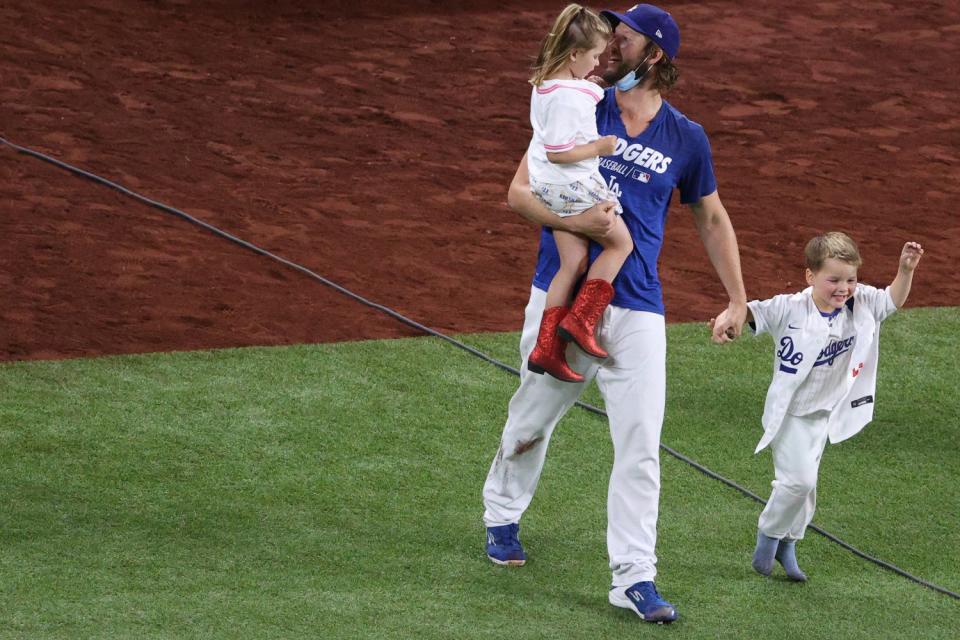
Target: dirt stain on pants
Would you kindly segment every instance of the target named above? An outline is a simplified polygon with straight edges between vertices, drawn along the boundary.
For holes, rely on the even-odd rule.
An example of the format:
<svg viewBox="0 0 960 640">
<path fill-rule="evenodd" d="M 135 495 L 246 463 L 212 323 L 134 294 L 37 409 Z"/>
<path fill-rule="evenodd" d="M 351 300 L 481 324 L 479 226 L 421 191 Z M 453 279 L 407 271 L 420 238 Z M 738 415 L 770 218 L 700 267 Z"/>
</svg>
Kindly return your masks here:
<svg viewBox="0 0 960 640">
<path fill-rule="evenodd" d="M 529 451 L 539 444 L 543 439 L 542 437 L 537 437 L 526 441 L 522 441 L 518 442 L 514 451 L 514 455 L 522 455 Z"/>
</svg>

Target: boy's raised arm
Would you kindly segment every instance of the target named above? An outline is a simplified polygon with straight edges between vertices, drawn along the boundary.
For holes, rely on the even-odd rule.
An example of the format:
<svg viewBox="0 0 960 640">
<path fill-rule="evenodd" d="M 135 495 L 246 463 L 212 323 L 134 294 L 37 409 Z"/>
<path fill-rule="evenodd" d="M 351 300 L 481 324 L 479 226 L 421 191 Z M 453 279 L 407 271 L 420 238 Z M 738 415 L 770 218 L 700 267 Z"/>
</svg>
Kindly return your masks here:
<svg viewBox="0 0 960 640">
<path fill-rule="evenodd" d="M 899 309 L 905 303 L 910 291 L 914 272 L 924 252 L 922 246 L 918 243 L 910 241 L 904 244 L 900 258 L 898 272 L 890 287 L 890 294 L 894 304 Z"/>
</svg>

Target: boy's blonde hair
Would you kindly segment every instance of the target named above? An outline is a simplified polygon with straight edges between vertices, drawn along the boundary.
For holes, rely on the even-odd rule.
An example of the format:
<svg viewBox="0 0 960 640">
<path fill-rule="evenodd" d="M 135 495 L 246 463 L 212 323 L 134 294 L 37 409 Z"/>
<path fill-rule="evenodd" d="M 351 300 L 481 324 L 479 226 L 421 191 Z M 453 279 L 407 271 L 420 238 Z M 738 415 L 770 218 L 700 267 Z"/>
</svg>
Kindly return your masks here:
<svg viewBox="0 0 960 640">
<path fill-rule="evenodd" d="M 806 266 L 813 272 L 819 272 L 827 258 L 832 258 L 859 268 L 863 262 L 856 244 L 847 234 L 841 232 L 829 232 L 812 238 L 807 244 L 805 250 Z"/>
<path fill-rule="evenodd" d="M 612 36 L 612 30 L 608 22 L 594 12 L 578 4 L 569 4 L 557 18 L 551 30 L 543 40 L 536 62 L 533 67 L 533 75 L 528 82 L 535 86 L 540 86 L 545 79 L 559 70 L 566 64 L 571 53 L 576 50 L 588 50 L 609 40 Z"/>
</svg>

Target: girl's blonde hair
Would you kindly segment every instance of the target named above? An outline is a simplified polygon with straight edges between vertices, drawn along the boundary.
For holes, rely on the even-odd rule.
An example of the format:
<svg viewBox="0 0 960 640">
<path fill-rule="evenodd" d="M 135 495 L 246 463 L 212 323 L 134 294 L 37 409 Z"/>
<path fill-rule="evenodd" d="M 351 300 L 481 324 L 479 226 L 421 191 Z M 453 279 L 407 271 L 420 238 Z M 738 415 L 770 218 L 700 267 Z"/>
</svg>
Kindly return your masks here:
<svg viewBox="0 0 960 640">
<path fill-rule="evenodd" d="M 567 63 L 571 53 L 576 50 L 588 50 L 609 40 L 612 35 L 611 27 L 604 19 L 594 12 L 577 4 L 569 4 L 558 16 L 551 30 L 543 40 L 536 62 L 533 67 L 534 72 L 529 82 L 535 86 L 541 85 L 544 80 L 558 71 Z"/>
<path fill-rule="evenodd" d="M 813 272 L 818 272 L 829 257 L 859 268 L 863 262 L 856 243 L 846 234 L 841 232 L 829 232 L 812 238 L 806 245 L 805 252 L 806 266 Z"/>
</svg>

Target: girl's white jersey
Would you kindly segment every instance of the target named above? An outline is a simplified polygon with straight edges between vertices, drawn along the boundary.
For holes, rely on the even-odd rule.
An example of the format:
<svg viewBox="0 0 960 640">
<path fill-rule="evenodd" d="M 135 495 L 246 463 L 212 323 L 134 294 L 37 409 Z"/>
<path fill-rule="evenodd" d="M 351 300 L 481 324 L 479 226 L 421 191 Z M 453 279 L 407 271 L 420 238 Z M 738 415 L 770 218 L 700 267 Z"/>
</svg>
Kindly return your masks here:
<svg viewBox="0 0 960 640">
<path fill-rule="evenodd" d="M 548 184 L 568 184 L 586 179 L 599 170 L 599 158 L 593 157 L 576 163 L 554 164 L 547 159 L 547 152 L 559 153 L 598 139 L 595 110 L 598 102 L 603 98 L 604 91 L 597 85 L 587 80 L 547 80 L 532 89 L 530 116 L 533 133 L 527 152 L 529 173 L 532 180 Z"/>
</svg>

